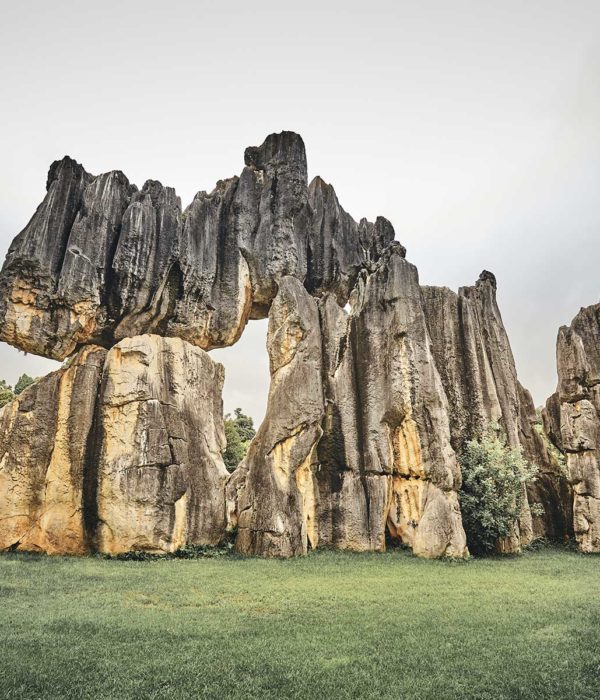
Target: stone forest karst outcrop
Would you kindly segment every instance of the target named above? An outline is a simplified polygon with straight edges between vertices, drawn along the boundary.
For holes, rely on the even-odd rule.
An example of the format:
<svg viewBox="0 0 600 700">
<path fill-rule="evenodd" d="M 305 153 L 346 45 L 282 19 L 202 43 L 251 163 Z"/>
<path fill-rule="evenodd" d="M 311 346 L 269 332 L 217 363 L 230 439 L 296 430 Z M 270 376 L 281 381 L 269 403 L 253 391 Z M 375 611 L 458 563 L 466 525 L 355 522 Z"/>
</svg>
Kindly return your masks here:
<svg viewBox="0 0 600 700">
<path fill-rule="evenodd" d="M 342 208 L 332 187 L 318 177 L 308 183 L 305 149 L 300 135 L 287 132 L 268 136 L 261 146 L 246 149 L 242 174 L 219 182 L 211 193 L 199 192 L 184 211 L 174 190 L 149 179 L 139 191 L 119 170 L 94 177 L 68 156 L 49 167 L 46 196 L 25 228 L 12 242 L 0 275 L 0 339 L 22 350 L 66 362 L 61 369 L 41 379 L 0 410 L 0 548 L 63 553 L 171 552 L 187 544 L 217 544 L 230 532 L 240 553 L 282 557 L 298 555 L 318 547 L 380 552 L 393 540 L 426 557 L 464 557 L 468 552 L 460 506 L 460 453 L 468 440 L 493 428 L 541 469 L 537 480 L 527 485 L 523 508 L 509 536 L 498 543 L 500 551 L 515 552 L 536 537 L 562 538 L 574 532 L 582 551 L 600 551 L 600 467 L 597 454 L 600 432 L 600 309 L 590 306 L 558 334 L 559 387 L 539 419 L 528 391 L 518 382 L 513 355 L 496 301 L 496 279 L 484 270 L 477 282 L 458 291 L 422 285 L 387 219 L 354 221 Z M 211 358 L 210 349 L 234 344 L 252 319 L 269 318 L 267 345 L 271 377 L 267 413 L 240 466 L 230 476 L 221 459 L 225 444 L 222 401 L 223 367 Z"/>
</svg>

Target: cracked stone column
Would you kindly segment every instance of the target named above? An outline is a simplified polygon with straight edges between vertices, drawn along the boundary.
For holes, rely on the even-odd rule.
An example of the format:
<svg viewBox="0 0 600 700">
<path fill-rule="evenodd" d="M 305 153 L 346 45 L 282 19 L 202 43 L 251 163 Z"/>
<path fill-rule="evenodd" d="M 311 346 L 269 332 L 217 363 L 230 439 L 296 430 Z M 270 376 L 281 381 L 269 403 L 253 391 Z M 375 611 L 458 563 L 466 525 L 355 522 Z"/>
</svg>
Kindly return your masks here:
<svg viewBox="0 0 600 700">
<path fill-rule="evenodd" d="M 452 445 L 459 455 L 468 440 L 475 439 L 489 431 L 499 430 L 509 448 L 520 448 L 522 428 L 528 429 L 527 425 L 521 423 L 520 387 L 510 344 L 496 300 L 496 279 L 492 273 L 483 270 L 475 285 L 460 288 L 458 294 L 445 287 L 422 286 L 422 297 L 432 343 L 432 350 L 448 399 Z M 515 521 L 511 535 L 498 541 L 498 550 L 505 552 L 516 552 L 533 538 L 532 519 L 524 487 L 524 503 L 519 520 Z"/>
<path fill-rule="evenodd" d="M 223 366 L 212 360 L 206 352 L 182 340 L 146 335 L 123 340 L 109 351 L 104 369 L 98 414 L 98 430 L 95 463 L 97 471 L 97 547 L 100 552 L 115 553 L 133 550 L 156 551 L 173 551 L 186 544 L 217 544 L 225 532 L 224 487 L 228 474 L 221 457 L 225 444 L 221 393 L 224 377 Z"/>
<path fill-rule="evenodd" d="M 106 350 L 90 345 L 80 351 L 67 367 L 47 375 L 30 386 L 11 403 L 0 409 L 0 550 L 13 548 L 18 550 L 41 551 L 51 554 L 82 554 L 88 551 L 85 523 L 85 470 L 89 438 L 93 430 L 94 411 Z"/>
<path fill-rule="evenodd" d="M 325 350 L 324 358 L 327 413 L 323 438 L 319 446 L 319 521 L 322 540 L 338 548 L 361 550 L 385 550 L 385 532 L 409 545 L 416 554 L 427 557 L 448 556 L 461 557 L 467 553 L 457 494 L 460 483 L 460 471 L 450 441 L 447 400 L 431 351 L 416 268 L 405 260 L 403 248 L 396 242 L 385 253 L 371 274 L 363 272 L 351 297 L 352 310 L 348 316 L 329 295 L 321 306 Z"/>
<path fill-rule="evenodd" d="M 550 434 L 557 445 L 566 455 L 569 477 L 573 490 L 573 528 L 580 550 L 584 552 L 600 552 L 600 314 L 600 303 L 580 310 L 569 326 L 559 328 L 557 343 L 558 388 L 556 393 L 548 399 L 544 418 Z"/>
<path fill-rule="evenodd" d="M 296 278 L 283 277 L 269 315 L 268 345 L 271 379 L 266 416 L 249 448 L 247 456 L 232 478 L 229 491 L 236 491 L 231 498 L 238 500 L 237 519 L 238 531 L 236 548 L 240 553 L 279 557 L 293 556 L 306 553 L 309 546 L 316 547 L 318 543 L 318 532 L 316 524 L 316 489 L 314 470 L 316 446 L 322 432 L 323 400 L 321 377 L 321 341 L 317 304 Z"/>
</svg>

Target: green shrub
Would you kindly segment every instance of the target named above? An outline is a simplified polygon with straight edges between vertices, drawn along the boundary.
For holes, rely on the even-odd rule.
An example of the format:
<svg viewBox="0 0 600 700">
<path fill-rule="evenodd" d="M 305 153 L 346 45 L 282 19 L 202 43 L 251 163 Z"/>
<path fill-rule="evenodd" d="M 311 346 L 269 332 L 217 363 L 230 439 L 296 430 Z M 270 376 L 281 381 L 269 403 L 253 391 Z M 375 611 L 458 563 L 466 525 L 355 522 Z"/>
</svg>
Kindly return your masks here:
<svg viewBox="0 0 600 700">
<path fill-rule="evenodd" d="M 468 442 L 461 458 L 461 465 L 463 481 L 460 496 L 462 516 L 469 547 L 473 553 L 489 553 L 495 550 L 498 539 L 509 535 L 515 521 L 519 518 L 524 502 L 524 483 L 533 480 L 537 472 L 537 467 L 531 465 L 524 460 L 520 449 L 509 449 L 495 435 L 487 435 L 480 439 Z"/>
</svg>

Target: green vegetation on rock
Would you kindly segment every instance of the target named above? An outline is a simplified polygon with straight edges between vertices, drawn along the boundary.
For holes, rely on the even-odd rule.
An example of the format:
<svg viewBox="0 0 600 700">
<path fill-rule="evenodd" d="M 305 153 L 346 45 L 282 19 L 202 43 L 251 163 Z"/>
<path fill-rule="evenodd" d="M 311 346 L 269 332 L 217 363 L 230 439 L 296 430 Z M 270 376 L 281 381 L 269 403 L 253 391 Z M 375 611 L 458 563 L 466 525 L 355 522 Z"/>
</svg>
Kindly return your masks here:
<svg viewBox="0 0 600 700">
<path fill-rule="evenodd" d="M 23 390 L 34 383 L 37 380 L 26 374 L 22 374 L 15 385 L 14 390 L 11 386 L 7 384 L 6 380 L 0 379 L 0 408 L 11 402 L 17 395 L 21 394 Z"/>
</svg>

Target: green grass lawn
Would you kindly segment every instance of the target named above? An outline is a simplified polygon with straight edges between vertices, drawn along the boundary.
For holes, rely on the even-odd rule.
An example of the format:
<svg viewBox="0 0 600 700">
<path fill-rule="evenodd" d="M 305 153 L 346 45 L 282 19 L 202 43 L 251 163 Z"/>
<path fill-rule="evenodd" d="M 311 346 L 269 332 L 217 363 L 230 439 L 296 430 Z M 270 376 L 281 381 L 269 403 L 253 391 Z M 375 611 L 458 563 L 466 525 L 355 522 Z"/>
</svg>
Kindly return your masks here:
<svg viewBox="0 0 600 700">
<path fill-rule="evenodd" d="M 384 554 L 316 553 L 302 559 L 279 561 L 230 557 L 145 562 L 8 555 L 0 557 L 0 698 L 9 698 L 383 698 L 575 699 L 600 697 L 600 559 L 561 550 L 542 550 L 515 558 L 474 560 L 464 563 L 421 561 L 397 550 Z"/>
</svg>

